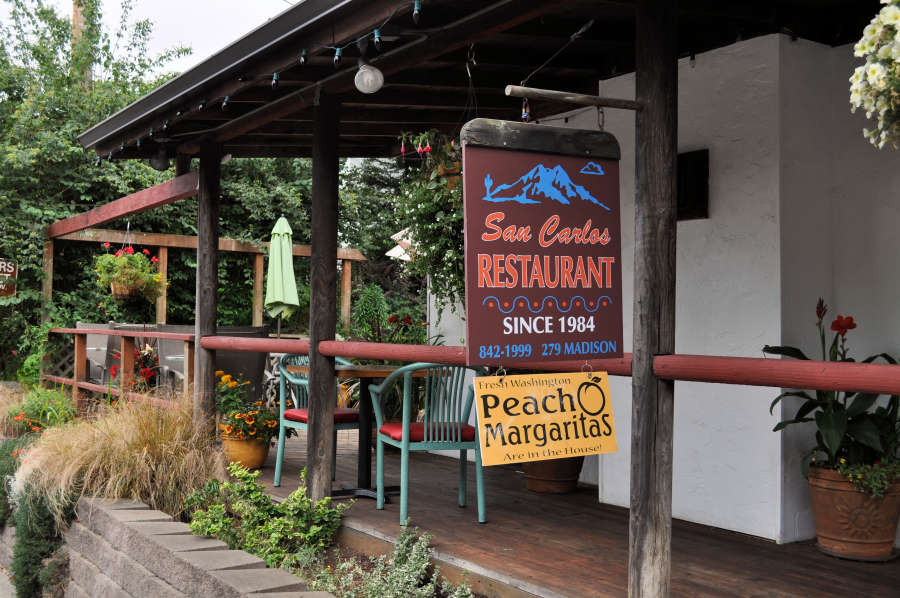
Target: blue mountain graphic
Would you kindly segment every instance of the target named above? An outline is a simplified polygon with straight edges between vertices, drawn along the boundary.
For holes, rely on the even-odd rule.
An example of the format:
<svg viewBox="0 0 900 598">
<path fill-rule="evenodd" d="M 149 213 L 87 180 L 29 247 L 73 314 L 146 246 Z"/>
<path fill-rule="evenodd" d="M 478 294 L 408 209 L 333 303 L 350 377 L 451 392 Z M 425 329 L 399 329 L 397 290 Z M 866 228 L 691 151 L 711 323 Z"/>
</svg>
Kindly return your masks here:
<svg viewBox="0 0 900 598">
<path fill-rule="evenodd" d="M 579 172 L 583 174 L 594 175 L 605 175 L 603 168 L 598 164 L 591 161 L 586 164 Z"/>
<path fill-rule="evenodd" d="M 493 181 L 489 173 L 485 178 L 485 192 L 484 201 L 499 202 L 513 201 L 524 204 L 543 204 L 543 198 L 548 199 L 567 205 L 571 203 L 571 199 L 587 200 L 609 211 L 611 209 L 600 202 L 584 187 L 574 183 L 560 164 L 550 169 L 539 163 L 534 168 L 514 182 L 509 184 L 502 184 L 492 189 Z"/>
</svg>

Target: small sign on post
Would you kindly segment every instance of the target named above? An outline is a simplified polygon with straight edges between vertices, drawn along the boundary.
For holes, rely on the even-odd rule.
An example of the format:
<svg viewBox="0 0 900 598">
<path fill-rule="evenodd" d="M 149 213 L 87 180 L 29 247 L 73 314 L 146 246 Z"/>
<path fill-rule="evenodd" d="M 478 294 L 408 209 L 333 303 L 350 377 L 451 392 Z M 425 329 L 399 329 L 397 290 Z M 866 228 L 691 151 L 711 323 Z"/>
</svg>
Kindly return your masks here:
<svg viewBox="0 0 900 598">
<path fill-rule="evenodd" d="M 18 270 L 17 263 L 4 258 L 0 258 L 0 297 L 7 297 L 14 296 L 16 291 Z"/>
<path fill-rule="evenodd" d="M 621 253 L 619 190 L 619 145 L 610 133 L 475 118 L 464 126 L 461 136 L 463 150 L 467 364 L 514 366 L 518 363 L 542 361 L 570 361 L 622 356 Z"/>
<path fill-rule="evenodd" d="M 570 373 L 495 376 L 475 378 L 474 383 L 482 463 L 486 466 L 510 463 L 556 459 L 612 452 L 618 450 L 607 373 Z"/>
</svg>

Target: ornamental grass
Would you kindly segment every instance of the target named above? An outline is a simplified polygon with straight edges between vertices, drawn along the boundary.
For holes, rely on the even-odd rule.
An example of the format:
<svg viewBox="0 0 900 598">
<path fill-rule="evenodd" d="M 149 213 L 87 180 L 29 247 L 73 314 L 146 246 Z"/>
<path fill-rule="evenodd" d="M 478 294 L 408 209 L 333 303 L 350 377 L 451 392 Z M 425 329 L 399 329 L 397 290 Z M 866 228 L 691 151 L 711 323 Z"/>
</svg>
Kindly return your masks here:
<svg viewBox="0 0 900 598">
<path fill-rule="evenodd" d="M 178 400 L 170 407 L 151 405 L 141 401 L 124 401 L 104 411 L 94 421 L 79 421 L 48 429 L 25 453 L 12 488 L 17 494 L 25 489 L 42 493 L 47 497 L 50 509 L 59 524 L 64 525 L 66 510 L 81 496 L 136 499 L 177 518 L 182 518 L 185 497 L 212 479 L 225 480 L 224 459 L 213 438 L 195 429 L 192 423 L 192 407 L 190 401 Z"/>
<path fill-rule="evenodd" d="M 4 416 L 15 406 L 21 405 L 24 400 L 24 394 L 23 390 L 20 386 L 11 384 L 10 385 L 0 384 L 0 437 L 9 438 L 18 435 L 17 427 L 13 421 L 10 421 Z"/>
</svg>

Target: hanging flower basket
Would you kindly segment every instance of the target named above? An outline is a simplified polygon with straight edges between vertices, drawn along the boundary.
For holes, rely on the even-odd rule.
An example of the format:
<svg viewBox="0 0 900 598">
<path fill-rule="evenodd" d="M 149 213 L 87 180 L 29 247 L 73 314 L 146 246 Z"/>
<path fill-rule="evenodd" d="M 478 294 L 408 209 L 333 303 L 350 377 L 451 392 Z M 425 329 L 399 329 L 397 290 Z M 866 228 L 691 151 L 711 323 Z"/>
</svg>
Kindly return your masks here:
<svg viewBox="0 0 900 598">
<path fill-rule="evenodd" d="M 96 257 L 94 267 L 98 286 L 103 289 L 109 288 L 113 298 L 119 300 L 140 295 L 153 302 L 161 293 L 167 284 L 158 271 L 158 257 L 150 255 L 149 250 L 145 249 L 137 253 L 132 246 L 128 245 L 113 253 L 105 253 Z M 103 243 L 104 248 L 109 249 L 109 243 Z"/>
<path fill-rule="evenodd" d="M 137 295 L 139 291 L 137 287 L 129 283 L 114 281 L 110 281 L 111 296 L 115 299 L 125 299 Z"/>
</svg>

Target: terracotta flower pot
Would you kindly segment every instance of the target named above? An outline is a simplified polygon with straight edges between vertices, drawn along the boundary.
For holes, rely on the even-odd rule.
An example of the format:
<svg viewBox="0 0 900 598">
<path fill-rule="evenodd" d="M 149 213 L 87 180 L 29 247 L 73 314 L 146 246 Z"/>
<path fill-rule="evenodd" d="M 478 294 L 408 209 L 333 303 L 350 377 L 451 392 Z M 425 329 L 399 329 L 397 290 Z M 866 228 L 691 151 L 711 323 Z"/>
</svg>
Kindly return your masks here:
<svg viewBox="0 0 900 598">
<path fill-rule="evenodd" d="M 268 442 L 263 442 L 253 439 L 235 439 L 222 436 L 223 449 L 229 462 L 236 462 L 250 469 L 258 469 L 264 464 L 267 458 L 270 446 Z"/>
<path fill-rule="evenodd" d="M 892 558 L 894 542 L 900 517 L 900 482 L 896 482 L 889 488 L 884 497 L 876 499 L 858 490 L 840 473 L 833 470 L 811 467 L 808 477 L 819 550 L 827 554 L 844 558 L 867 561 L 883 561 Z"/>
<path fill-rule="evenodd" d="M 584 461 L 584 456 L 528 462 L 523 463 L 527 489 L 535 492 L 544 493 L 561 494 L 573 492 L 577 489 L 578 480 Z"/>
</svg>

